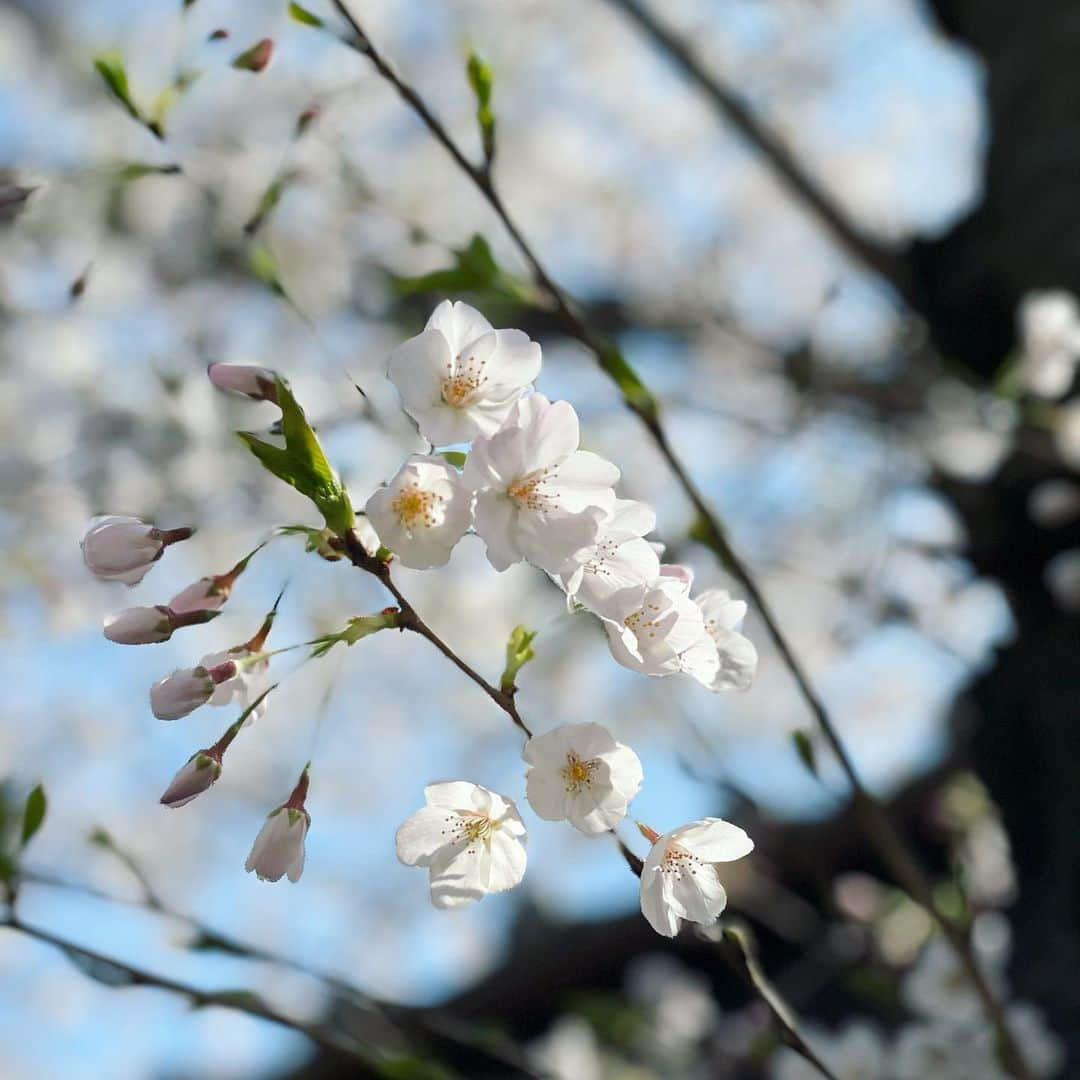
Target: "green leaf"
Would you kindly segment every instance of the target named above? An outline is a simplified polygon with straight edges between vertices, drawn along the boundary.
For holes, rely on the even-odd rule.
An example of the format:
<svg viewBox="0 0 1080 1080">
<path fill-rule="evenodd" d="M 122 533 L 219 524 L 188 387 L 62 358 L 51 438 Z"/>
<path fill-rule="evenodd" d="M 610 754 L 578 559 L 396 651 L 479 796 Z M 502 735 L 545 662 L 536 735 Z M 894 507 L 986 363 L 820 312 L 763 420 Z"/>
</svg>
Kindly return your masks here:
<svg viewBox="0 0 1080 1080">
<path fill-rule="evenodd" d="M 485 159 L 490 163 L 494 156 L 495 148 L 495 118 L 491 103 L 493 84 L 493 74 L 490 66 L 477 53 L 471 52 L 467 62 L 467 77 L 477 99 L 477 121 L 480 128 Z"/>
<path fill-rule="evenodd" d="M 450 267 L 412 278 L 398 277 L 393 278 L 397 290 L 404 296 L 428 293 L 451 293 L 467 291 L 480 291 L 498 288 L 500 275 L 498 266 L 485 239 L 476 233 L 466 247 L 454 251 L 454 264 Z"/>
<path fill-rule="evenodd" d="M 132 118 L 142 122 L 143 118 L 131 95 L 123 56 L 117 51 L 111 51 L 94 58 L 95 68 L 116 100 L 122 105 Z"/>
<path fill-rule="evenodd" d="M 201 952 L 217 952 L 235 956 L 247 957 L 251 955 L 250 951 L 241 945 L 226 938 L 220 936 L 208 929 L 201 929 L 195 937 L 187 943 L 187 950 Z"/>
<path fill-rule="evenodd" d="M 319 28 L 325 24 L 322 19 L 296 2 L 291 2 L 288 6 L 288 13 L 290 17 L 299 23 L 312 27 Z"/>
<path fill-rule="evenodd" d="M 255 212 L 244 226 L 244 232 L 249 236 L 254 235 L 280 201 L 285 189 L 285 177 L 276 177 L 268 186 L 263 193 Z"/>
<path fill-rule="evenodd" d="M 524 626 L 518 625 L 512 631 L 506 647 L 506 662 L 500 682 L 500 688 L 505 693 L 512 693 L 515 689 L 516 678 L 521 668 L 536 656 L 531 644 L 537 635 L 537 631 L 528 631 Z"/>
<path fill-rule="evenodd" d="M 450 450 L 443 450 L 438 452 L 448 463 L 459 469 L 463 468 L 467 459 L 467 455 L 465 452 Z"/>
<path fill-rule="evenodd" d="M 284 298 L 286 295 L 280 277 L 277 262 L 268 248 L 262 245 L 252 246 L 249 252 L 249 268 L 254 276 L 278 295 Z"/>
<path fill-rule="evenodd" d="M 238 432 L 239 436 L 269 471 L 310 499 L 322 513 L 328 527 L 338 534 L 354 526 L 355 518 L 348 495 L 326 457 L 314 432 L 286 382 L 279 377 L 276 384 L 277 402 L 282 412 L 281 427 L 285 442 L 283 447 L 266 442 L 251 432 Z"/>
<path fill-rule="evenodd" d="M 215 1005 L 250 1012 L 260 1012 L 266 1009 L 266 1004 L 258 995 L 248 989 L 234 989 L 206 993 L 193 1003 L 193 1009 L 199 1009 Z"/>
<path fill-rule="evenodd" d="M 308 643 L 314 646 L 311 656 L 317 658 L 324 656 L 339 642 L 351 646 L 364 638 L 384 629 L 398 628 L 402 625 L 400 610 L 392 607 L 375 614 L 350 618 L 344 630 L 318 638 Z"/>
<path fill-rule="evenodd" d="M 150 175 L 178 175 L 181 171 L 180 166 L 176 164 L 156 165 L 138 162 L 133 162 L 121 166 L 117 173 L 117 178 L 125 182 L 137 180 Z"/>
<path fill-rule="evenodd" d="M 598 357 L 600 366 L 615 383 L 627 404 L 647 420 L 656 420 L 659 411 L 656 399 L 625 358 L 617 345 L 609 344 L 599 350 Z"/>
<path fill-rule="evenodd" d="M 804 766 L 816 779 L 819 775 L 816 759 L 816 751 L 812 740 L 807 732 L 802 729 L 796 729 L 791 736 L 795 749 Z"/>
<path fill-rule="evenodd" d="M 23 849 L 27 846 L 43 823 L 46 815 L 47 807 L 47 800 L 44 787 L 40 783 L 33 788 L 28 796 L 24 807 L 22 825 L 20 845 Z"/>
</svg>

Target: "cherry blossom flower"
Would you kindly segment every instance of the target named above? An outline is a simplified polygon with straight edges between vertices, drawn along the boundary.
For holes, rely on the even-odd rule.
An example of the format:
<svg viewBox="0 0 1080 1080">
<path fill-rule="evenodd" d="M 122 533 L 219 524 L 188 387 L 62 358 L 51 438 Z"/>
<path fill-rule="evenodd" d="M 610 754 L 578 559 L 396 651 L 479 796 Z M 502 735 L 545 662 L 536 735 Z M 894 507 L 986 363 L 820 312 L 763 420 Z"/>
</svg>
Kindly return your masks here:
<svg viewBox="0 0 1080 1080">
<path fill-rule="evenodd" d="M 417 569 L 425 569 L 446 564 L 453 548 L 470 526 L 472 519 L 472 494 L 465 486 L 458 471 L 439 456 L 412 455 L 402 466 L 389 484 L 376 491 L 367 502 L 365 510 L 383 544 L 392 550 L 402 565 Z"/>
<path fill-rule="evenodd" d="M 654 545 L 642 538 L 656 527 L 656 513 L 646 504 L 638 501 L 616 499 L 612 514 L 601 523 L 594 545 L 588 552 L 586 559 L 573 558 L 557 576 L 572 606 L 579 604 L 598 615 L 611 614 L 611 597 L 622 589 L 642 584 L 657 577 L 660 572 L 660 561 Z"/>
<path fill-rule="evenodd" d="M 526 830 L 512 800 L 470 782 L 450 781 L 431 784 L 425 787 L 426 806 L 413 815 L 398 828 L 395 841 L 397 856 L 405 865 L 428 867 L 432 901 L 439 908 L 453 907 L 478 900 L 488 893 L 505 891 L 517 885 L 523 877 L 526 864 Z"/>
<path fill-rule="evenodd" d="M 519 330 L 494 330 L 481 314 L 467 304 L 446 300 L 435 309 L 422 333 L 401 344 L 389 359 L 389 377 L 400 393 L 405 411 L 418 423 L 421 434 L 435 446 L 446 446 L 495 433 L 518 398 L 540 372 L 541 348 Z"/>
<path fill-rule="evenodd" d="M 189 527 L 163 531 L 134 517 L 117 515 L 94 518 L 81 543 L 85 565 L 94 575 L 103 580 L 117 580 L 129 585 L 137 584 L 161 556 L 166 546 L 189 538 L 193 532 Z"/>
<path fill-rule="evenodd" d="M 212 786 L 221 775 L 222 765 L 220 754 L 211 749 L 204 749 L 191 756 L 188 761 L 177 773 L 160 798 L 160 803 L 170 808 L 178 808 L 185 805 Z"/>
<path fill-rule="evenodd" d="M 706 686 L 711 686 L 718 677 L 720 662 L 716 643 L 709 633 L 701 607 L 690 598 L 691 573 L 685 567 L 663 566 L 659 575 L 648 582 L 620 590 L 609 598 L 608 606 L 613 615 L 603 617 L 611 651 L 616 661 L 624 666 L 651 676 L 664 676 L 679 673 L 688 674 Z"/>
<path fill-rule="evenodd" d="M 675 937 L 684 920 L 705 925 L 711 925 L 725 909 L 727 897 L 718 875 L 717 864 L 742 858 L 753 850 L 753 843 L 744 831 L 733 824 L 717 818 L 704 818 L 661 835 L 646 826 L 638 827 L 653 844 L 641 873 L 640 895 L 642 912 L 655 931 L 663 936 Z"/>
<path fill-rule="evenodd" d="M 209 365 L 207 369 L 208 376 L 215 387 L 224 391 L 242 394 L 252 399 L 277 402 L 277 373 L 263 367 L 216 362 Z"/>
<path fill-rule="evenodd" d="M 229 650 L 208 654 L 200 660 L 199 666 L 205 669 L 213 670 L 231 663 L 235 669 L 232 675 L 217 682 L 206 704 L 217 707 L 236 706 L 245 709 L 269 688 L 269 660 L 257 649 L 241 646 Z M 253 723 L 264 715 L 267 704 L 264 700 L 249 715 L 245 723 Z"/>
<path fill-rule="evenodd" d="M 209 701 L 217 685 L 234 677 L 237 672 L 237 663 L 229 660 L 209 669 L 203 666 L 176 670 L 153 685 L 150 692 L 152 711 L 157 718 L 164 720 L 173 720 L 183 717 Z"/>
<path fill-rule="evenodd" d="M 218 613 L 211 611 L 195 611 L 178 613 L 165 606 L 129 608 L 106 616 L 104 620 L 104 636 L 111 641 L 123 644 L 137 644 L 156 643 L 168 640 L 176 629 L 186 626 L 202 624 L 211 620 Z"/>
<path fill-rule="evenodd" d="M 626 815 L 628 804 L 638 794 L 643 778 L 641 763 L 634 751 L 619 742 L 599 723 L 559 726 L 548 733 L 530 738 L 524 747 L 523 757 L 530 767 L 527 774 L 527 799 L 538 816 L 549 821 L 566 820 L 587 835 L 599 835 L 614 828 Z"/>
<path fill-rule="evenodd" d="M 719 665 L 716 675 L 708 685 L 713 691 L 732 690 L 746 690 L 751 686 L 756 669 L 758 658 L 756 649 L 752 642 L 739 632 L 748 607 L 744 601 L 734 600 L 725 589 L 716 588 L 703 592 L 695 598 L 703 614 L 705 629 L 717 647 Z"/>
<path fill-rule="evenodd" d="M 265 544 L 260 544 L 228 571 L 222 574 L 205 576 L 183 589 L 169 601 L 169 607 L 175 614 L 199 610 L 218 611 L 228 599 L 237 580 L 246 569 L 252 558 Z"/>
<path fill-rule="evenodd" d="M 305 842 L 310 823 L 310 816 L 305 807 L 310 767 L 306 766 L 288 799 L 269 814 L 256 838 L 245 864 L 246 872 L 254 871 L 260 880 L 275 882 L 286 876 L 293 884 L 299 880 L 305 864 Z"/>
<path fill-rule="evenodd" d="M 163 642 L 171 637 L 173 630 L 171 614 L 168 608 L 163 606 L 131 608 L 107 615 L 104 620 L 104 636 L 111 641 L 123 644 L 139 644 Z"/>
<path fill-rule="evenodd" d="M 487 559 L 500 571 L 523 559 L 555 575 L 565 571 L 569 560 L 586 557 L 599 536 L 600 523 L 615 511 L 614 485 L 621 475 L 614 465 L 595 454 L 579 450 L 579 425 L 577 415 L 567 402 L 553 402 L 535 392 L 517 401 L 502 427 L 490 437 L 476 439 L 463 471 L 466 484 L 477 492 L 475 528 L 487 545 Z"/>
</svg>

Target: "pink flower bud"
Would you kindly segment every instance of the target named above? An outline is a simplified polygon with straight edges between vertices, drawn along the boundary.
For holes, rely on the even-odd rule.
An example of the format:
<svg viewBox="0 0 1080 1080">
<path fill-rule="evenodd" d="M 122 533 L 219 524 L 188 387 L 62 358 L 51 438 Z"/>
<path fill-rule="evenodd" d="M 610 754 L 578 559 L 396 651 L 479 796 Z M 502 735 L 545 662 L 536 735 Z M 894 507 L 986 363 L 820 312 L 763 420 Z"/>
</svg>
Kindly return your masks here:
<svg viewBox="0 0 1080 1080">
<path fill-rule="evenodd" d="M 130 608 L 106 616 L 104 620 L 104 636 L 111 641 L 123 644 L 136 644 L 155 643 L 165 641 L 171 637 L 174 626 L 169 609 L 163 606 Z"/>
<path fill-rule="evenodd" d="M 230 588 L 219 586 L 217 578 L 211 576 L 202 578 L 188 586 L 171 599 L 168 606 L 172 611 L 178 614 L 199 611 L 215 611 L 221 608 L 228 598 Z"/>
<path fill-rule="evenodd" d="M 212 786 L 220 776 L 222 771 L 221 752 L 213 748 L 198 751 L 177 773 L 160 798 L 160 803 L 172 809 L 185 805 Z"/>
<path fill-rule="evenodd" d="M 277 402 L 277 376 L 272 370 L 255 366 L 239 365 L 217 362 L 209 365 L 207 371 L 211 382 L 219 389 L 243 394 L 253 399 Z"/>
<path fill-rule="evenodd" d="M 299 880 L 304 867 L 306 834 L 310 825 L 310 816 L 304 806 L 308 785 L 309 770 L 306 766 L 297 784 L 287 801 L 270 813 L 258 834 L 245 864 L 245 871 L 254 871 L 261 881 L 278 881 L 285 875 L 294 883 Z"/>
<path fill-rule="evenodd" d="M 207 702 L 213 694 L 216 685 L 234 676 L 238 670 L 236 664 L 230 661 L 209 669 L 202 666 L 189 669 L 178 669 L 152 686 L 150 693 L 152 709 L 155 716 L 164 720 L 175 720 L 188 714 Z"/>
<path fill-rule="evenodd" d="M 137 584 L 165 549 L 161 531 L 133 517 L 114 515 L 95 518 L 81 542 L 84 561 L 90 571 L 102 580 L 118 580 L 130 585 Z"/>
</svg>

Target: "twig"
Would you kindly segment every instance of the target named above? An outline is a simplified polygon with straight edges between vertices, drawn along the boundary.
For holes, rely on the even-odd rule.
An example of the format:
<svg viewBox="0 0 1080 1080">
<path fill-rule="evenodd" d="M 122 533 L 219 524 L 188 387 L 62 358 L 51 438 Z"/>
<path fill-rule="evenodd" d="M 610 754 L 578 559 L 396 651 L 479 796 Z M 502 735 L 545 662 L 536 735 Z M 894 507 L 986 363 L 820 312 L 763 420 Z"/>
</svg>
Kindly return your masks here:
<svg viewBox="0 0 1080 1080">
<path fill-rule="evenodd" d="M 513 693 L 504 691 L 488 681 L 459 656 L 453 649 L 426 624 L 392 579 L 388 562 L 368 554 L 355 531 L 348 531 L 342 538 L 347 556 L 354 565 L 376 577 L 393 596 L 400 610 L 402 628 L 410 630 L 425 638 L 486 694 L 522 731 L 528 738 L 533 734 L 518 711 Z"/>
<path fill-rule="evenodd" d="M 937 904 L 927 876 L 878 803 L 863 784 L 833 722 L 762 594 L 752 573 L 732 547 L 717 515 L 712 511 L 671 446 L 651 393 L 633 376 L 636 387 L 627 388 L 623 374 L 629 370 L 615 349 L 589 327 L 570 297 L 550 275 L 506 207 L 494 181 L 490 162 L 474 165 L 414 88 L 398 76 L 342 0 L 331 0 L 351 32 L 344 43 L 368 59 L 383 78 L 387 80 L 488 202 L 528 265 L 536 284 L 548 295 L 565 330 L 593 353 L 600 367 L 617 382 L 627 407 L 637 414 L 696 511 L 702 537 L 744 589 L 759 611 L 768 633 L 851 785 L 855 807 L 865 832 L 901 886 L 933 915 L 957 954 L 996 1032 L 1002 1064 L 1021 1080 L 1032 1078 L 1017 1044 L 1005 1022 L 1004 1013 L 978 965 L 967 930 L 954 922 Z M 500 692 L 461 661 L 412 613 L 418 621 L 412 628 L 433 642 L 526 731 L 511 701 L 500 701 Z M 387 572 L 383 579 L 393 593 Z M 360 553 L 370 562 L 357 540 Z"/>
</svg>

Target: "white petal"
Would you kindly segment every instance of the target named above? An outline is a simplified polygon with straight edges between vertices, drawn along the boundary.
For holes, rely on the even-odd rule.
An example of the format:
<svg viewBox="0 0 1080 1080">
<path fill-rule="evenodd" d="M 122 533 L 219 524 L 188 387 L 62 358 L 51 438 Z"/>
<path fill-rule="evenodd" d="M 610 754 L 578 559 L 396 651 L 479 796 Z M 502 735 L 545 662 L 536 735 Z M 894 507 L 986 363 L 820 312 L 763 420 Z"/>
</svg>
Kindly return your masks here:
<svg viewBox="0 0 1080 1080">
<path fill-rule="evenodd" d="M 415 813 L 398 828 L 395 837 L 395 848 L 398 859 L 407 866 L 428 866 L 439 851 L 448 845 L 450 831 L 457 816 L 457 812 L 443 807 L 427 806 Z"/>
<path fill-rule="evenodd" d="M 425 798 L 429 806 L 460 810 L 473 809 L 475 797 L 479 791 L 483 790 L 476 784 L 464 781 L 445 781 L 430 784 L 424 787 Z"/>
<path fill-rule="evenodd" d="M 429 875 L 432 900 L 437 908 L 452 907 L 477 900 L 487 893 L 491 872 L 492 855 L 484 842 L 466 839 L 450 847 L 441 849 L 431 861 Z"/>
<path fill-rule="evenodd" d="M 650 866 L 648 859 L 642 874 L 640 886 L 640 898 L 642 913 L 653 929 L 663 936 L 672 938 L 677 935 L 681 924 L 679 914 L 674 910 L 666 878 L 657 865 Z"/>
<path fill-rule="evenodd" d="M 477 534 L 485 541 L 487 558 L 496 570 L 502 572 L 524 557 L 516 541 L 516 520 L 518 512 L 513 502 L 505 496 L 495 491 L 482 491 L 477 495 L 475 511 L 475 526 Z"/>
<path fill-rule="evenodd" d="M 679 845 L 699 858 L 710 863 L 731 861 L 744 857 L 753 851 L 754 844 L 744 830 L 726 821 L 716 818 L 706 818 L 675 830 L 671 835 Z"/>
<path fill-rule="evenodd" d="M 491 837 L 491 859 L 488 884 L 488 892 L 500 892 L 508 890 L 519 884 L 525 873 L 527 858 L 526 849 L 521 840 L 511 835 L 503 828 L 493 833 Z"/>
<path fill-rule="evenodd" d="M 493 330 L 492 326 L 480 312 L 462 301 L 452 302 L 446 300 L 439 304 L 429 318 L 426 328 L 441 331 L 449 345 L 452 355 L 458 355 L 470 344 Z"/>
<path fill-rule="evenodd" d="M 526 798 L 534 811 L 542 820 L 553 821 L 564 820 L 567 816 L 567 794 L 564 780 L 557 771 L 550 769 L 533 768 L 528 772 L 526 782 Z"/>
<path fill-rule="evenodd" d="M 554 477 L 544 485 L 556 492 L 560 507 L 573 512 L 579 512 L 590 506 L 598 506 L 608 515 L 613 511 L 615 503 L 613 487 L 620 479 L 620 471 L 616 466 L 594 453 L 577 450 L 558 466 Z"/>
</svg>

